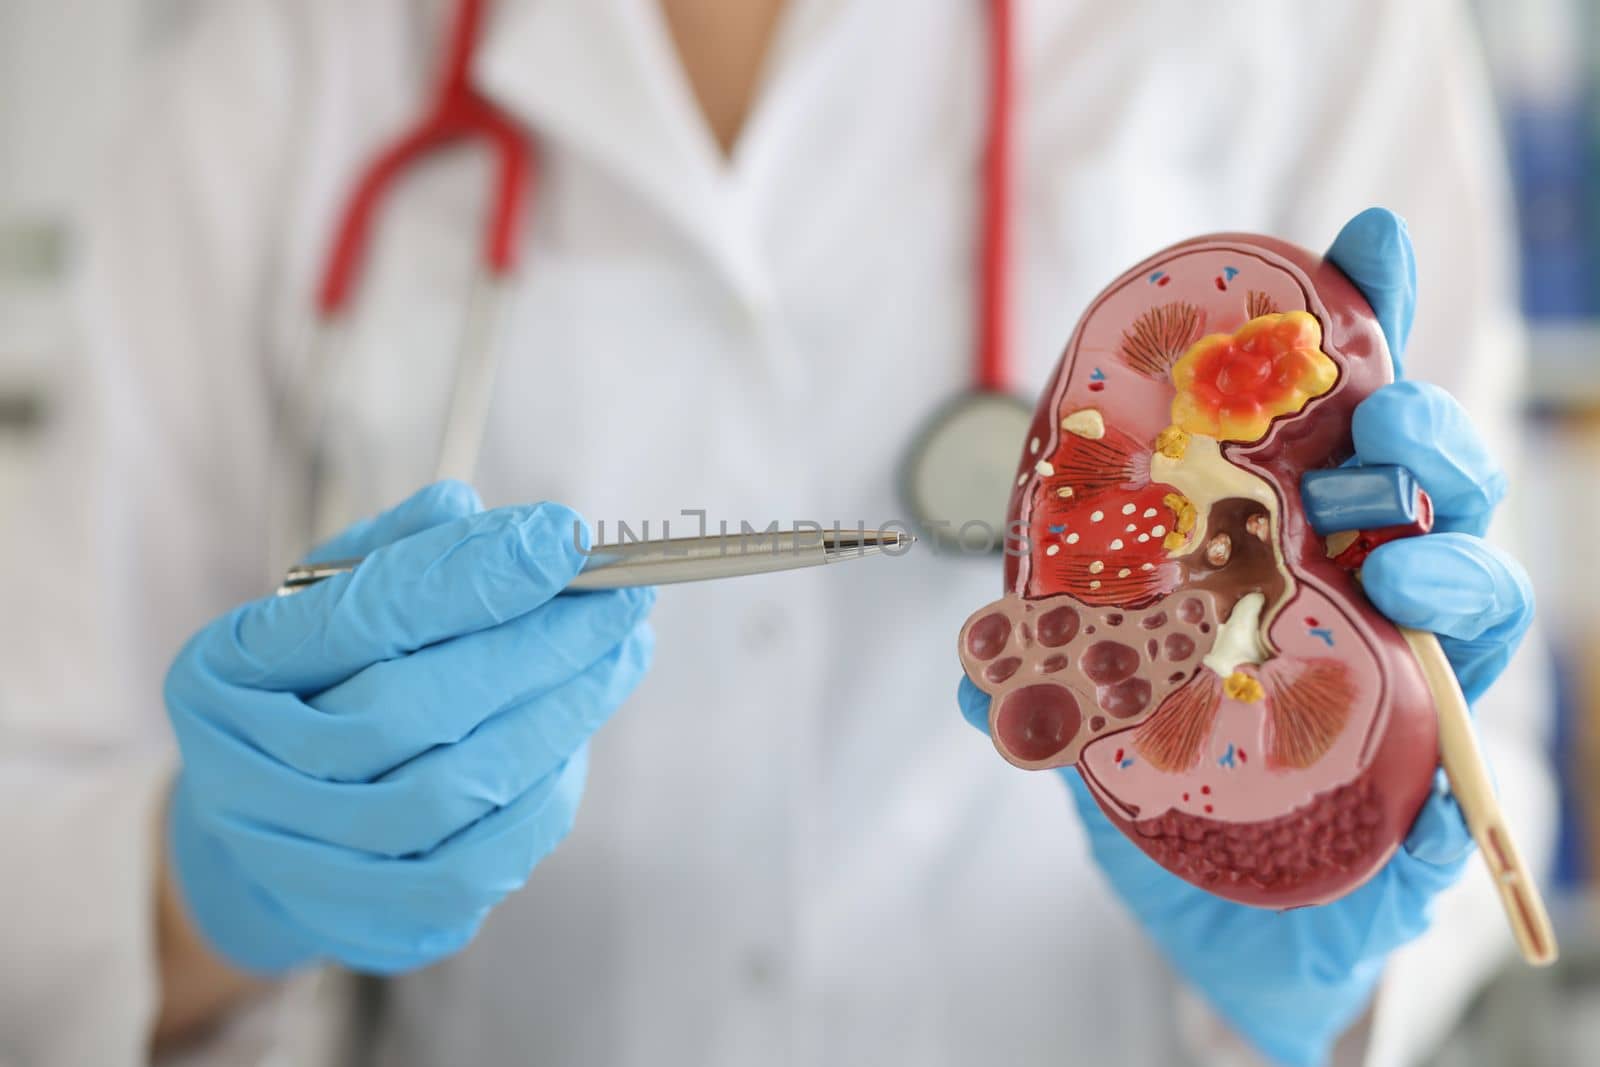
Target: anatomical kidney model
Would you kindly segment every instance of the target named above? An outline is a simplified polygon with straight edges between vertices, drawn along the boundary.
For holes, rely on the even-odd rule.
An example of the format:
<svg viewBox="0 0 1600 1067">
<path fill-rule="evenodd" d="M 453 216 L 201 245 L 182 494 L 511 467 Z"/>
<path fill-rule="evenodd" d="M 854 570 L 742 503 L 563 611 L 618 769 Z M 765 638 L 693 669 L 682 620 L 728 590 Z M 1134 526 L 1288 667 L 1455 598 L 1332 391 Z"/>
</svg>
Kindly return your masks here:
<svg viewBox="0 0 1600 1067">
<path fill-rule="evenodd" d="M 1075 766 L 1110 821 L 1164 868 L 1220 897 L 1282 909 L 1325 902 L 1348 893 L 1374 874 L 1402 842 L 1429 791 L 1439 759 L 1439 724 L 1429 677 L 1402 632 L 1374 609 L 1360 591 L 1349 536 L 1324 538 L 1312 532 L 1300 499 L 1301 476 L 1350 458 L 1352 409 L 1393 375 L 1384 337 L 1364 298 L 1337 268 L 1300 248 L 1260 236 L 1218 235 L 1178 244 L 1130 270 L 1099 295 L 1082 318 L 1035 414 L 1014 480 L 1004 596 L 973 614 L 960 632 L 960 655 L 970 679 L 992 696 L 990 730 L 1001 755 L 1024 769 Z"/>
</svg>

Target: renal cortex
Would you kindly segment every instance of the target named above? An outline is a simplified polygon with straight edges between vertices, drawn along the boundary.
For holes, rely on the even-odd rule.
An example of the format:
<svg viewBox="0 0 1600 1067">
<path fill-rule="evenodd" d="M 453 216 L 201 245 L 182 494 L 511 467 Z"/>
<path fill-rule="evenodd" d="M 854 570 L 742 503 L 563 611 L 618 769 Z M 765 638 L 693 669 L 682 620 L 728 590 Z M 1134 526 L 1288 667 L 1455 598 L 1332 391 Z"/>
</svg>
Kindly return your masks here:
<svg viewBox="0 0 1600 1067">
<path fill-rule="evenodd" d="M 1437 761 L 1436 713 L 1424 677 L 1398 629 L 1375 611 L 1360 591 L 1346 537 L 1320 538 L 1310 529 L 1297 488 L 1304 471 L 1340 465 L 1352 455 L 1351 412 L 1358 402 L 1392 378 L 1390 354 L 1368 304 L 1338 269 L 1309 252 L 1270 238 L 1226 233 L 1178 244 L 1135 267 L 1101 293 L 1080 321 L 1037 410 L 1014 478 L 1004 596 L 973 614 L 960 632 L 959 651 L 970 679 L 992 696 L 990 733 L 1004 758 L 1028 770 L 1075 766 L 1110 821 L 1163 867 L 1220 897 L 1283 909 L 1328 902 L 1357 888 L 1386 862 L 1405 835 L 1429 790 Z"/>
</svg>

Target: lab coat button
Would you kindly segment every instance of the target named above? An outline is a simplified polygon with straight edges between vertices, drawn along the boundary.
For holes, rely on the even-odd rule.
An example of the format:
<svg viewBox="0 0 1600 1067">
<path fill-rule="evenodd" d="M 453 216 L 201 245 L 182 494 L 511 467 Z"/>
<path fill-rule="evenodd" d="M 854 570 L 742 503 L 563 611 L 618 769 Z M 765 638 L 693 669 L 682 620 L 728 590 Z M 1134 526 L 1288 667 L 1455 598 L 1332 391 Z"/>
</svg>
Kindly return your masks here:
<svg viewBox="0 0 1600 1067">
<path fill-rule="evenodd" d="M 743 978 L 745 986 L 754 991 L 768 991 L 779 985 L 782 979 L 782 969 L 781 962 L 775 953 L 765 948 L 754 948 L 747 951 L 742 962 Z"/>
<path fill-rule="evenodd" d="M 775 604 L 766 603 L 759 605 L 751 611 L 745 621 L 743 639 L 746 650 L 753 653 L 764 651 L 778 644 L 787 629 L 787 619 L 784 610 Z"/>
<path fill-rule="evenodd" d="M 772 303 L 770 298 L 760 294 L 737 294 L 730 299 L 731 318 L 737 328 L 759 333 L 771 316 Z"/>
</svg>

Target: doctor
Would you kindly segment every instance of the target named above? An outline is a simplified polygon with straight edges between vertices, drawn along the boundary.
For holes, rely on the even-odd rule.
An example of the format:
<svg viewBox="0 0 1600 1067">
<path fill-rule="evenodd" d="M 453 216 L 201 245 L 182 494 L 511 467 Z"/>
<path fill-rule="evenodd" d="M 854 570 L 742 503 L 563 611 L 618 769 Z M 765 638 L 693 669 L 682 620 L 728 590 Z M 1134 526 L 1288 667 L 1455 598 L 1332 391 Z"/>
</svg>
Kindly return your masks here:
<svg viewBox="0 0 1600 1067">
<path fill-rule="evenodd" d="M 180 1045 L 199 1063 L 309 1062 L 442 1063 L 700 1064 L 1410 1062 L 1431 1048 L 1508 944 L 1494 899 L 1441 795 L 1375 891 L 1332 912 L 1221 914 L 1155 880 L 1075 811 L 1057 777 L 1013 771 L 950 709 L 959 621 L 997 588 L 993 561 L 921 553 L 855 570 L 551 599 L 575 567 L 567 505 L 609 526 L 704 509 L 713 521 L 888 520 L 903 442 L 970 379 L 977 166 L 983 134 L 985 5 L 975 0 L 500 0 L 473 70 L 476 85 L 531 133 L 540 161 L 476 486 L 427 482 L 482 208 L 481 159 L 444 157 L 408 178 L 387 206 L 328 393 L 329 463 L 350 498 L 325 554 L 375 553 L 361 574 L 273 603 L 268 538 L 278 387 L 304 345 L 316 275 L 351 175 L 421 107 L 448 4 L 245 0 L 212 8 L 140 97 L 89 233 L 84 344 L 28 508 L 6 525 L 0 640 L 0 1060 L 131 1065 Z M 1380 406 L 1368 446 L 1441 478 L 1456 532 L 1387 579 L 1388 611 L 1455 633 L 1456 668 L 1474 694 L 1499 675 L 1529 616 L 1515 564 L 1481 539 L 1507 467 L 1519 361 L 1498 150 L 1463 11 L 1444 0 L 1241 6 L 1036 2 L 1018 3 L 1013 341 L 1022 389 L 1038 388 L 1087 299 L 1130 261 L 1198 231 L 1246 228 L 1323 246 L 1360 207 L 1381 202 L 1408 218 L 1422 278 L 1407 372 L 1453 393 L 1478 430 L 1440 393 L 1405 386 Z M 1538 666 L 1520 656 L 1477 705 L 1505 803 L 1537 861 L 1553 803 L 1540 755 Z M 1397 350 L 1411 319 L 1405 232 L 1380 213 L 1347 228 L 1334 253 L 1380 307 Z M 319 961 L 394 976 L 352 998 L 314 980 Z"/>
</svg>

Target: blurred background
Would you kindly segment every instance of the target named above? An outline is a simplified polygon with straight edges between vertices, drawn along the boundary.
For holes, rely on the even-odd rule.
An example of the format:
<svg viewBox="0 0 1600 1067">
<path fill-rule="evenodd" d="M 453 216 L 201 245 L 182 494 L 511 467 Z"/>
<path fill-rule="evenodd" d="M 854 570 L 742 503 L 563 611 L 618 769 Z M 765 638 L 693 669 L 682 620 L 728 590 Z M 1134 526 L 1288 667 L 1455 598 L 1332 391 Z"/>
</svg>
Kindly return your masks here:
<svg viewBox="0 0 1600 1067">
<path fill-rule="evenodd" d="M 1600 522 L 1600 297 L 1600 0 L 1477 0 L 1484 50 L 1497 92 L 1521 229 L 1522 299 L 1531 337 L 1532 371 L 1525 417 L 1531 463 L 1525 501 L 1548 521 L 1525 524 L 1543 540 L 1528 553 L 1547 632 L 1554 643 L 1561 705 L 1553 752 L 1562 773 L 1566 816 L 1554 895 L 1565 955 L 1557 969 L 1539 973 L 1515 964 L 1477 1001 L 1466 1024 L 1434 1062 L 1443 1065 L 1600 1063 L 1600 928 L 1595 857 L 1600 855 L 1600 573 L 1591 536 Z M 115 117 L 118 99 L 144 58 L 188 19 L 205 0 L 4 0 L 0 5 L 0 515 L 28 458 L 30 438 L 50 415 L 54 366 L 75 338 L 65 292 L 75 262 L 71 206 Z"/>
</svg>

